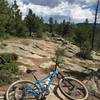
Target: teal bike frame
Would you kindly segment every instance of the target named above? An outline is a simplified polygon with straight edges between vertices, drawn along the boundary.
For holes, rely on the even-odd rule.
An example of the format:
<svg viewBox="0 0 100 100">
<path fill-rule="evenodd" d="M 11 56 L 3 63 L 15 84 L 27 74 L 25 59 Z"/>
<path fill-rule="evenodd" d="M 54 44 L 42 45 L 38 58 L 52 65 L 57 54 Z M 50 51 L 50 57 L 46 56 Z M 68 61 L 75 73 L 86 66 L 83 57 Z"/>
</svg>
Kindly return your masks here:
<svg viewBox="0 0 100 100">
<path fill-rule="evenodd" d="M 34 76 L 34 77 L 36 80 L 34 84 L 34 86 L 37 86 L 33 88 L 32 86 L 25 87 L 27 88 L 25 90 L 28 92 L 26 93 L 31 93 L 32 96 L 41 97 L 42 95 L 42 97 L 49 93 L 50 86 L 52 85 L 53 80 L 55 80 L 58 76 L 59 73 L 61 76 L 63 75 L 56 70 L 58 68 L 55 68 L 55 70 L 51 71 L 47 76 L 39 80 Z M 39 90 L 37 87 L 39 87 L 41 91 L 41 93 Z M 46 82 L 45 83 L 45 81 L 46 81 Z"/>
</svg>

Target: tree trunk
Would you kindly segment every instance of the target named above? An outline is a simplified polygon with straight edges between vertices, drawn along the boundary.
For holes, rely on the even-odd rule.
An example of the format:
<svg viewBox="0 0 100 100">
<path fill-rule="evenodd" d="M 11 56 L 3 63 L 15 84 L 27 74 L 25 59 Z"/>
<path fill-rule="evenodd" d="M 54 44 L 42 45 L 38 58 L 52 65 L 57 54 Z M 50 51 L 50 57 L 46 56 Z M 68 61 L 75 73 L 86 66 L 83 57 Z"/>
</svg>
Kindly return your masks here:
<svg viewBox="0 0 100 100">
<path fill-rule="evenodd" d="M 96 9 L 95 12 L 95 20 L 93 26 L 93 30 L 91 42 L 91 50 L 95 49 L 94 48 L 94 42 L 96 30 L 96 26 L 97 20 L 98 11 L 100 0 L 98 0 L 97 3 Z"/>
</svg>

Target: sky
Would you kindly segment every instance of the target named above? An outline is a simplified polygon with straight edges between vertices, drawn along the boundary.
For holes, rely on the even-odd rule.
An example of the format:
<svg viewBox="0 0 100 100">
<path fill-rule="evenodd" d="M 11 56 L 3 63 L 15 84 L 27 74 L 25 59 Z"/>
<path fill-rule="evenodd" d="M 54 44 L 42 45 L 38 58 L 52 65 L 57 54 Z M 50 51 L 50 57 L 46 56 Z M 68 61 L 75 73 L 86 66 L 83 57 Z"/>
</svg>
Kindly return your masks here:
<svg viewBox="0 0 100 100">
<path fill-rule="evenodd" d="M 67 21 L 69 20 L 76 23 L 84 22 L 87 17 L 89 20 L 89 22 L 93 22 L 94 20 L 94 14 L 93 14 L 96 4 L 97 0 L 17 0 L 17 4 L 19 5 L 19 9 L 20 9 L 23 15 L 23 18 L 27 15 L 29 7 L 30 8 L 31 8 L 33 12 L 34 13 L 39 16 L 44 18 L 45 21 L 47 21 L 49 17 L 52 17 L 60 22 L 64 19 Z M 11 3 L 12 5 L 14 0 L 7 0 L 11 6 Z"/>
</svg>

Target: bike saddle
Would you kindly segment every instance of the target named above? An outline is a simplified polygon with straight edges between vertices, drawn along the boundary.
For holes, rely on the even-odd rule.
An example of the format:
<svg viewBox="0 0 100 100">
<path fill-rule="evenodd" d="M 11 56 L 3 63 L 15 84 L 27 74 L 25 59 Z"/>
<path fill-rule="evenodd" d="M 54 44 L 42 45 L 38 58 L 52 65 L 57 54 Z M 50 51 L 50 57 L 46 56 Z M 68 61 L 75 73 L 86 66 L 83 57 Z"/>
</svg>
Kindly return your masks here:
<svg viewBox="0 0 100 100">
<path fill-rule="evenodd" d="M 27 73 L 34 73 L 38 70 L 35 70 L 27 69 Z"/>
</svg>

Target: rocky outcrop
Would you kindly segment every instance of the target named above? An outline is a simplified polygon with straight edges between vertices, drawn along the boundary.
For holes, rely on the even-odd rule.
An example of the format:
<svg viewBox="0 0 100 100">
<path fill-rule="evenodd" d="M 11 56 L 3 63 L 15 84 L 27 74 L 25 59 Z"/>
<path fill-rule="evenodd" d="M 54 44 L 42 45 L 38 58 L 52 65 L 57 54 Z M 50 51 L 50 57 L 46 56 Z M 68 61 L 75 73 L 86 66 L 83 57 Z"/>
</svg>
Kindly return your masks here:
<svg viewBox="0 0 100 100">
<path fill-rule="evenodd" d="M 64 63 L 66 66 L 67 67 L 72 70 L 76 70 L 81 72 L 82 71 L 83 73 L 84 69 L 82 66 L 95 68 L 98 68 L 100 64 L 100 56 L 97 56 L 95 52 L 92 52 L 93 60 L 84 60 L 76 57 L 75 54 L 79 52 L 80 49 L 76 46 L 72 44 L 68 41 L 63 40 L 65 39 L 60 39 L 58 38 L 57 40 L 52 42 L 52 41 L 39 40 L 25 39 L 16 39 L 12 41 L 13 40 L 9 40 L 3 41 L 3 44 L 7 44 L 6 45 L 2 47 L 4 48 L 0 48 L 0 53 L 5 52 L 13 52 L 19 55 L 19 58 L 17 62 L 18 63 L 21 65 L 23 65 L 27 67 L 29 66 L 32 67 L 37 66 L 45 68 L 46 67 L 48 68 L 49 67 L 53 64 L 51 60 L 55 55 L 55 51 L 57 48 L 61 48 L 62 46 L 62 44 L 65 49 L 64 54 Z M 63 44 L 64 43 L 64 46 Z"/>
<path fill-rule="evenodd" d="M 96 70 L 99 68 L 100 68 L 100 56 L 96 55 L 96 53 L 94 52 L 92 53 L 93 59 L 94 60 L 84 60 L 76 57 L 75 54 L 79 52 L 81 50 L 78 47 L 68 41 L 65 41 L 65 40 L 61 38 L 57 38 L 57 39 L 51 41 L 50 39 L 46 40 L 25 39 L 21 39 L 15 38 L 16 39 L 7 40 L 3 41 L 3 44 L 6 44 L 1 47 L 0 45 L 0 53 L 7 52 L 11 52 L 15 53 L 19 55 L 17 62 L 19 65 L 19 71 L 25 74 L 22 74 L 26 76 L 22 76 L 29 79 L 34 77 L 30 76 L 32 77 L 25 75 L 27 69 L 37 69 L 37 68 L 49 70 L 52 65 L 56 65 L 55 64 L 52 60 L 52 59 L 55 55 L 55 50 L 58 48 L 62 48 L 62 44 L 64 48 L 65 47 L 64 55 L 63 57 L 64 70 L 67 70 L 70 72 L 71 71 L 73 73 L 78 73 L 76 74 L 81 75 L 83 72 L 83 78 L 85 73 L 86 74 L 89 72 L 83 67 L 88 67 L 93 69 Z M 52 94 L 52 91 L 51 93 L 47 98 L 47 100 L 52 100 L 48 98 L 55 98 L 55 100 L 60 100 Z M 60 92 L 61 98 L 66 98 L 61 94 Z M 44 71 L 45 72 L 44 70 L 42 73 L 42 75 Z M 90 81 L 89 86 L 91 83 Z M 63 69 L 59 69 L 62 70 L 63 70 Z M 62 99 L 65 100 L 67 99 Z M 1 46 L 1 42 L 0 44 Z M 91 100 L 90 98 L 89 100 Z M 38 75 L 39 77 L 39 74 Z"/>
</svg>

